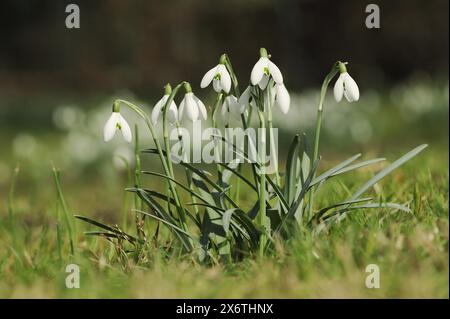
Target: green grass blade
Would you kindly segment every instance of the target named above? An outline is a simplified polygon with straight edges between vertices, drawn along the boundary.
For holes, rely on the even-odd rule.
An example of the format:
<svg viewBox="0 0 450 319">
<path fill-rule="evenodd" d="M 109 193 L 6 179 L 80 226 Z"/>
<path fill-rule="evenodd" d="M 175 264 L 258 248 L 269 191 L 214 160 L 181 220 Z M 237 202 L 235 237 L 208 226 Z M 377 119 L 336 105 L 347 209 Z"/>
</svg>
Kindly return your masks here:
<svg viewBox="0 0 450 319">
<path fill-rule="evenodd" d="M 227 170 L 230 171 L 242 180 L 256 192 L 258 192 L 258 191 L 255 185 L 254 185 L 244 176 L 235 169 L 234 169 L 229 166 L 222 163 L 218 163 L 219 165 L 223 167 Z"/>
<path fill-rule="evenodd" d="M 296 182 L 298 174 L 297 173 L 297 160 L 299 155 L 300 137 L 297 133 L 291 143 L 288 153 L 286 165 L 286 175 L 284 187 L 284 196 L 290 205 L 294 200 L 296 192 Z"/>
<path fill-rule="evenodd" d="M 123 231 L 113 227 L 109 226 L 97 221 L 87 217 L 80 215 L 74 215 L 74 217 L 83 221 L 90 224 L 116 234 L 120 236 L 122 236 L 129 241 L 129 242 L 134 243 L 139 241 L 138 238 L 126 233 Z"/>
<path fill-rule="evenodd" d="M 132 211 L 143 214 L 147 216 L 151 217 L 165 224 L 176 231 L 177 232 L 181 233 L 191 238 L 192 240 L 192 238 L 191 234 L 190 234 L 179 227 L 173 224 L 164 219 L 150 213 L 143 211 L 135 209 L 132 209 Z"/>
<path fill-rule="evenodd" d="M 60 203 L 64 213 L 64 217 L 68 231 L 68 233 L 70 245 L 71 254 L 73 255 L 75 251 L 74 242 L 74 237 L 72 224 L 69 216 L 70 214 L 67 206 L 65 200 L 62 190 L 60 176 L 60 172 L 54 166 L 53 168 L 54 178 L 57 191 L 57 194 L 59 202 Z"/>
<path fill-rule="evenodd" d="M 353 162 L 361 156 L 361 154 L 357 154 L 349 158 L 330 169 L 323 173 L 317 177 L 311 182 L 311 186 L 313 186 L 325 180 L 329 177 L 338 172 Z"/>
<path fill-rule="evenodd" d="M 353 200 L 358 198 L 366 191 L 376 183 L 409 160 L 418 154 L 422 151 L 428 146 L 426 143 L 415 148 L 382 170 L 378 173 L 366 183 L 357 190 L 349 200 Z"/>
</svg>

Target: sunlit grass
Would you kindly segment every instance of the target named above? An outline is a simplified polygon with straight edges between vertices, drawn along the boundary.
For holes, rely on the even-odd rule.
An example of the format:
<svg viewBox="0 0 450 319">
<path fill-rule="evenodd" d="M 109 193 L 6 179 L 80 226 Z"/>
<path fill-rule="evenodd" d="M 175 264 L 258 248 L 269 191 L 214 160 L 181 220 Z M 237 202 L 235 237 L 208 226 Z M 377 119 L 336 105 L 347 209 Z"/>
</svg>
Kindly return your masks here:
<svg viewBox="0 0 450 319">
<path fill-rule="evenodd" d="M 63 220 L 60 227 L 64 235 L 61 261 L 58 252 L 58 241 L 56 229 L 58 195 L 52 184 L 48 185 L 53 194 L 53 202 L 40 203 L 34 206 L 20 188 L 15 192 L 15 233 L 18 242 L 13 244 L 13 233 L 3 206 L 0 227 L 0 297 L 159 297 L 252 297 L 285 297 L 290 298 L 313 297 L 448 297 L 448 159 L 436 156 L 441 153 L 431 147 L 429 151 L 409 163 L 376 186 L 371 192 L 386 199 L 411 203 L 412 213 L 381 210 L 360 211 L 350 215 L 343 223 L 333 226 L 327 234 L 323 233 L 314 239 L 306 232 L 298 235 L 287 243 L 277 243 L 276 254 L 257 261 L 250 258 L 232 265 L 203 266 L 197 262 L 195 256 L 180 261 L 176 256 L 162 256 L 160 250 L 154 250 L 144 268 L 129 261 L 125 270 L 117 258 L 113 246 L 103 239 L 83 236 L 82 232 L 88 229 L 85 224 L 77 221 L 76 255 L 70 256 L 70 246 Z M 327 188 L 317 200 L 321 204 L 325 205 L 345 196 L 357 185 L 375 173 L 375 169 L 362 170 L 357 178 L 346 177 Z M 109 192 L 96 189 L 95 183 L 85 189 L 79 189 L 67 198 L 69 210 L 75 212 L 86 205 L 75 201 L 94 191 L 98 202 L 108 202 Z M 70 263 L 79 264 L 81 271 L 81 289 L 67 289 L 64 284 L 65 266 Z M 381 289 L 367 289 L 364 284 L 366 264 L 377 263 L 381 271 Z M 120 223 L 120 198 L 111 200 L 109 217 L 94 203 L 89 203 L 90 211 Z M 63 187 L 72 188 L 62 175 Z M 43 203 L 47 209 L 41 210 Z"/>
</svg>

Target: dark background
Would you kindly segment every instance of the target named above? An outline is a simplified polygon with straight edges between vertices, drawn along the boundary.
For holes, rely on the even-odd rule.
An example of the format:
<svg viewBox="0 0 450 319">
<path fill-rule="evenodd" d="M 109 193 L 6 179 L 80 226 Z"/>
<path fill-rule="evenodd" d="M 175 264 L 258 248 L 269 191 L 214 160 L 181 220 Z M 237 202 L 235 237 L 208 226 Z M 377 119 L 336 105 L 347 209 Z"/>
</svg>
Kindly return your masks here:
<svg viewBox="0 0 450 319">
<path fill-rule="evenodd" d="M 448 0 L 356 1 L 270 0 L 148 1 L 140 0 L 128 1 L 118 0 L 98 1 L 2 0 L 0 6 L 0 92 L 13 93 L 22 98 L 51 91 L 52 95 L 110 93 L 125 87 L 142 97 L 147 97 L 160 90 L 166 81 L 176 82 L 186 79 L 197 85 L 206 69 L 216 63 L 219 55 L 225 51 L 230 55 L 242 81 L 248 77 L 252 66 L 258 57 L 258 47 L 267 47 L 276 63 L 280 65 L 292 91 L 319 85 L 324 75 L 335 60 L 344 59 L 351 61 L 351 70 L 365 86 L 382 88 L 404 80 L 414 74 L 436 79 L 448 77 Z M 81 29 L 65 29 L 65 6 L 69 3 L 79 4 L 81 14 Z M 381 29 L 366 29 L 365 24 L 365 8 L 370 3 L 379 4 L 381 12 Z"/>
</svg>

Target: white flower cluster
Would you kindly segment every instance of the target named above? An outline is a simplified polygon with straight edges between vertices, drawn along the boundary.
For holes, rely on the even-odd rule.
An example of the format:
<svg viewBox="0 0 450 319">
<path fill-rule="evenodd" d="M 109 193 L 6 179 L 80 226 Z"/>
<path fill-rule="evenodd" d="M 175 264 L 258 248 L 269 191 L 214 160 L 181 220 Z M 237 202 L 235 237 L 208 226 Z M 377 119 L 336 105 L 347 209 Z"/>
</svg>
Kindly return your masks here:
<svg viewBox="0 0 450 319">
<path fill-rule="evenodd" d="M 278 107 L 283 114 L 287 114 L 289 110 L 291 101 L 289 93 L 284 84 L 282 74 L 277 65 L 270 60 L 270 56 L 263 47 L 260 51 L 260 58 L 253 67 L 250 76 L 250 84 L 240 96 L 236 96 L 236 89 L 231 95 L 233 80 L 226 54 L 222 55 L 218 64 L 205 73 L 200 83 L 200 88 L 205 88 L 212 84 L 214 91 L 224 96 L 221 100 L 220 113 L 226 126 L 232 117 L 238 119 L 244 114 L 255 98 L 255 93 L 263 94 L 264 98 L 264 111 L 274 105 Z M 156 125 L 164 112 L 164 108 L 171 97 L 171 101 L 166 114 L 168 123 L 172 125 L 179 124 L 185 117 L 192 121 L 207 119 L 207 110 L 203 102 L 193 93 L 189 82 L 184 82 L 185 94 L 178 108 L 171 95 L 172 91 L 168 84 L 165 94 L 155 105 L 151 114 L 151 124 Z M 359 97 L 359 90 L 356 83 L 346 70 L 345 63 L 339 63 L 340 74 L 334 86 L 334 95 L 337 102 L 341 102 L 343 95 L 350 102 L 358 101 Z M 116 130 L 120 130 L 125 140 L 131 143 L 132 135 L 129 125 L 120 113 L 120 105 L 115 103 L 112 114 L 104 128 L 104 141 L 109 141 L 114 137 Z"/>
</svg>

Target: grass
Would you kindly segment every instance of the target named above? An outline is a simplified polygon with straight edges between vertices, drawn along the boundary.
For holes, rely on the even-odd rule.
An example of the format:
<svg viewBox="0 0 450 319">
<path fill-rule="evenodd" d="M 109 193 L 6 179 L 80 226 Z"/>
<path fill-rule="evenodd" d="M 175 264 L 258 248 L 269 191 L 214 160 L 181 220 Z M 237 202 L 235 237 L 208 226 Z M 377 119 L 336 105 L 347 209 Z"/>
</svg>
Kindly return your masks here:
<svg viewBox="0 0 450 319">
<path fill-rule="evenodd" d="M 176 256 L 164 257 L 157 249 L 149 256 L 145 267 L 135 265 L 128 260 L 125 267 L 116 259 L 115 248 L 104 239 L 84 236 L 82 232 L 92 228 L 79 221 L 71 220 L 77 225 L 74 237 L 75 254 L 71 254 L 67 223 L 63 218 L 64 208 L 73 213 L 82 212 L 89 216 L 97 214 L 100 219 L 121 224 L 122 214 L 122 190 L 125 182 L 119 179 L 115 185 L 106 186 L 104 181 L 95 179 L 81 183 L 62 177 L 62 187 L 67 203 L 60 189 L 56 190 L 51 180 L 51 169 L 48 177 L 40 177 L 33 182 L 45 186 L 40 188 L 26 183 L 19 174 L 16 189 L 9 203 L 12 208 L 13 222 L 1 205 L 0 236 L 0 297 L 5 298 L 95 298 L 280 298 L 322 298 L 326 297 L 377 298 L 449 297 L 449 258 L 448 251 L 449 231 L 448 208 L 448 156 L 432 145 L 426 151 L 376 185 L 369 193 L 387 200 L 411 205 L 412 213 L 388 210 L 368 210 L 351 213 L 347 219 L 315 238 L 308 233 L 300 233 L 289 242 L 276 244 L 276 254 L 259 260 L 249 259 L 230 265 L 203 266 L 197 262 L 195 254 L 180 261 Z M 368 168 L 334 181 L 315 200 L 323 206 L 347 197 L 362 183 L 372 176 L 376 170 Z M 65 284 L 65 266 L 71 262 L 80 266 L 81 289 L 66 289 Z M 367 289 L 364 284 L 366 276 L 365 267 L 369 264 L 378 264 L 381 275 L 381 289 Z M 42 193 L 42 196 L 28 196 L 27 191 Z M 337 163 L 342 157 L 336 156 Z"/>
<path fill-rule="evenodd" d="M 99 127 L 104 124 L 105 111 L 110 109 L 110 97 L 101 108 L 98 99 L 84 111 L 77 108 L 71 110 L 80 116 L 69 126 L 56 125 L 61 131 L 52 130 L 47 122 L 19 123 L 5 116 L 0 132 L 0 251 L 0 298 L 136 298 L 282 298 L 356 298 L 360 297 L 375 298 L 449 298 L 449 227 L 448 188 L 449 184 L 448 131 L 448 83 L 413 82 L 399 86 L 383 94 L 364 94 L 358 106 L 347 104 L 329 105 L 324 123 L 321 172 L 362 150 L 364 160 L 384 155 L 390 162 L 420 143 L 430 144 L 426 150 L 371 188 L 366 195 L 392 202 L 409 203 L 412 213 L 389 210 L 366 210 L 353 212 L 340 224 L 314 238 L 308 233 L 299 233 L 286 243 L 277 242 L 274 254 L 258 260 L 248 258 L 238 263 L 207 266 L 197 263 L 197 257 L 162 256 L 159 250 L 153 250 L 143 265 L 136 265 L 129 261 L 119 262 L 114 246 L 102 238 L 85 236 L 83 232 L 97 229 L 70 216 L 81 214 L 111 225 L 119 224 L 135 235 L 134 217 L 128 209 L 133 203 L 132 194 L 122 192 L 130 183 L 128 174 L 113 164 L 111 152 L 124 149 L 121 143 L 102 145 Z M 346 199 L 386 164 L 362 169 L 329 182 L 314 200 L 319 208 Z M 281 119 L 288 136 L 281 136 L 281 150 L 287 150 L 293 135 L 300 129 L 311 134 L 318 91 L 296 96 L 289 117 Z M 66 266 L 71 263 L 80 265 L 81 289 L 65 288 Z M 367 289 L 365 268 L 369 264 L 378 264 L 381 274 L 381 289 Z M 52 98 L 38 108 L 34 105 L 22 108 L 29 110 L 38 109 L 42 117 L 49 121 L 52 117 Z M 142 183 L 146 187 L 162 191 L 165 185 L 159 179 L 145 176 Z M 153 169 L 154 163 L 143 157 L 142 170 Z M 250 199 L 243 184 L 240 192 L 243 199 Z M 61 170 L 52 172 L 51 160 Z M 7 115 L 23 110 L 15 107 Z M 130 154 L 123 152 L 118 156 L 125 158 Z M 72 237 L 74 253 L 70 253 Z M 20 171 L 13 168 L 20 162 Z M 126 116 L 132 123 L 132 113 Z M 148 141 L 142 140 L 142 145 L 148 145 Z"/>
</svg>

